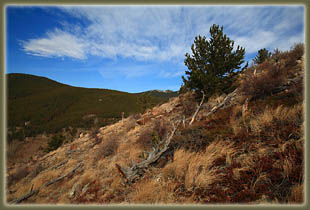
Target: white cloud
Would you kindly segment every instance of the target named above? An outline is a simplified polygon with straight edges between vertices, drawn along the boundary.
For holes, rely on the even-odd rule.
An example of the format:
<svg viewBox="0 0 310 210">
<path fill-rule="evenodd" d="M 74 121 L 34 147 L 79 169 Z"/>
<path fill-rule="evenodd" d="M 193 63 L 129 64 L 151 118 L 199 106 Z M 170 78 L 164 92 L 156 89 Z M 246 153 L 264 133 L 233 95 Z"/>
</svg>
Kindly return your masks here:
<svg viewBox="0 0 310 210">
<path fill-rule="evenodd" d="M 23 48 L 28 54 L 39 56 L 48 57 L 65 57 L 65 56 L 74 58 L 79 59 L 86 59 L 86 51 L 85 53 L 86 46 L 83 42 L 73 35 L 69 33 L 57 29 L 53 32 L 47 33 L 46 37 L 42 38 L 32 39 L 22 42 Z"/>
<path fill-rule="evenodd" d="M 246 53 L 252 53 L 256 52 L 260 49 L 264 48 L 268 48 L 271 47 L 276 40 L 277 39 L 276 35 L 272 32 L 266 31 L 259 31 L 261 32 L 256 32 L 256 33 L 249 36 L 236 37 L 234 40 L 235 40 L 235 48 L 236 46 L 236 45 L 245 46 L 246 46 Z"/>
<path fill-rule="evenodd" d="M 195 36 L 199 34 L 209 36 L 209 28 L 213 24 L 224 25 L 224 32 L 238 44 L 245 48 L 247 53 L 253 53 L 262 48 L 283 48 L 294 41 L 304 40 L 296 28 L 303 24 L 303 8 L 290 6 L 275 7 L 249 6 L 194 6 L 188 7 L 172 6 L 82 6 L 64 6 L 59 8 L 64 12 L 79 19 L 87 19 L 88 25 L 84 27 L 63 21 L 63 30 L 58 29 L 42 38 L 28 40 L 23 42 L 23 47 L 25 51 L 33 55 L 52 57 L 61 57 L 66 56 L 84 60 L 89 55 L 96 55 L 105 58 L 115 59 L 118 57 L 135 59 L 139 61 L 172 61 L 178 63 L 183 62 L 185 53 L 189 52 Z M 289 40 L 286 44 L 283 40 Z"/>
<path fill-rule="evenodd" d="M 161 71 L 158 76 L 164 78 L 168 78 L 179 77 L 184 74 L 184 71 L 171 72 L 165 71 Z"/>
</svg>

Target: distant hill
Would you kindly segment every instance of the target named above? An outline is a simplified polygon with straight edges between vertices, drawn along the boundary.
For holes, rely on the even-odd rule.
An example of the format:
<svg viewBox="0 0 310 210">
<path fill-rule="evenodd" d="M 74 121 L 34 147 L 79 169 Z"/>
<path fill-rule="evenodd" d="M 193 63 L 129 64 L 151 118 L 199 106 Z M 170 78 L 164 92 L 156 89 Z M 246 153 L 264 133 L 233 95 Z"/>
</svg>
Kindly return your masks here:
<svg viewBox="0 0 310 210">
<path fill-rule="evenodd" d="M 142 93 L 148 93 L 153 97 L 158 99 L 159 100 L 168 100 L 169 98 L 178 96 L 178 93 L 175 91 L 168 90 L 164 91 L 158 90 L 150 90 L 152 91 L 147 91 Z"/>
<path fill-rule="evenodd" d="M 169 92 L 149 91 L 136 94 L 106 89 L 83 88 L 66 85 L 47 78 L 33 75 L 12 73 L 7 75 L 8 93 L 8 127 L 14 131 L 16 127 L 20 127 L 24 128 L 25 136 L 32 136 L 33 134 L 45 132 L 52 133 L 59 131 L 63 128 L 76 127 L 88 128 L 94 125 L 95 118 L 98 126 L 103 126 L 118 121 L 121 117 L 121 113 L 124 112 L 126 116 L 143 111 L 141 104 L 137 103 L 138 97 L 144 93 L 150 93 L 152 97 L 152 104 L 156 104 L 165 102 L 171 97 L 176 96 L 178 92 Z"/>
</svg>

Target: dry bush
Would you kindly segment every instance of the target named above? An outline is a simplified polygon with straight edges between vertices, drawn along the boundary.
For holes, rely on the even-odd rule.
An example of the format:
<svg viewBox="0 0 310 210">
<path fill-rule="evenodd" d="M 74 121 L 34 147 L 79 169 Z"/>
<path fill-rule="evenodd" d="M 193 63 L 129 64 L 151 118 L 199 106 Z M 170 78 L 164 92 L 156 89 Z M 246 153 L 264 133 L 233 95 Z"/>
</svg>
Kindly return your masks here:
<svg viewBox="0 0 310 210">
<path fill-rule="evenodd" d="M 169 126 L 167 122 L 162 119 L 160 120 L 161 119 L 156 119 L 155 121 L 154 119 L 153 126 L 153 131 L 158 135 L 161 140 L 165 138 L 167 134 L 167 133 L 171 126 Z"/>
<path fill-rule="evenodd" d="M 195 94 L 191 93 L 192 92 L 188 92 L 179 96 L 180 103 L 183 111 L 183 115 L 184 113 L 185 117 L 187 117 L 191 116 L 195 111 L 197 108 L 197 101 L 195 99 Z"/>
<path fill-rule="evenodd" d="M 282 53 L 281 52 L 279 56 L 280 60 L 284 60 L 285 66 L 286 67 L 292 67 L 296 65 L 296 61 L 301 59 L 304 54 L 304 44 L 300 43 L 293 46 L 290 51 L 287 51 Z"/>
<path fill-rule="evenodd" d="M 167 122 L 162 119 L 155 119 L 149 127 L 146 126 L 141 129 L 141 132 L 139 137 L 136 142 L 142 149 L 149 149 L 154 145 L 152 145 L 155 138 L 159 140 L 162 140 L 167 137 L 168 131 L 171 129 Z"/>
<path fill-rule="evenodd" d="M 304 86 L 305 86 L 303 81 L 299 81 L 299 82 L 291 84 L 291 86 L 289 90 L 288 91 L 287 96 L 291 96 L 291 98 L 290 99 L 294 102 L 301 103 L 304 99 Z"/>
<path fill-rule="evenodd" d="M 116 136 L 108 136 L 110 137 L 105 137 L 102 141 L 102 142 L 99 146 L 99 148 L 98 148 L 95 156 L 97 160 L 100 160 L 103 156 L 104 158 L 109 156 L 114 155 L 119 145 L 119 138 Z"/>
<path fill-rule="evenodd" d="M 127 132 L 134 128 L 135 128 L 137 120 L 140 119 L 140 116 L 137 114 L 133 115 L 131 115 L 127 118 L 125 123 L 127 124 L 125 124 L 126 130 Z"/>
<path fill-rule="evenodd" d="M 194 125 L 194 126 L 183 129 L 177 131 L 172 139 L 170 144 L 170 148 L 174 150 L 181 149 L 183 149 L 187 151 L 194 151 L 199 152 L 197 151 L 202 151 L 215 139 L 211 132 L 210 134 L 205 127 L 205 126 Z"/>
<path fill-rule="evenodd" d="M 149 127 L 144 127 L 140 130 L 140 134 L 139 137 L 136 142 L 140 148 L 145 150 L 151 148 L 152 144 L 151 146 L 152 132 L 153 132 L 151 128 Z"/>
<path fill-rule="evenodd" d="M 257 67 L 258 71 L 263 71 L 259 74 L 255 74 L 257 75 L 252 74 L 248 75 L 245 80 L 241 83 L 240 87 L 239 87 L 242 93 L 243 94 L 250 97 L 257 98 L 265 96 L 270 95 L 274 92 L 275 88 L 279 87 L 280 85 L 284 84 L 286 77 L 286 72 L 277 66 L 269 62 L 265 62 L 263 63 Z"/>
</svg>

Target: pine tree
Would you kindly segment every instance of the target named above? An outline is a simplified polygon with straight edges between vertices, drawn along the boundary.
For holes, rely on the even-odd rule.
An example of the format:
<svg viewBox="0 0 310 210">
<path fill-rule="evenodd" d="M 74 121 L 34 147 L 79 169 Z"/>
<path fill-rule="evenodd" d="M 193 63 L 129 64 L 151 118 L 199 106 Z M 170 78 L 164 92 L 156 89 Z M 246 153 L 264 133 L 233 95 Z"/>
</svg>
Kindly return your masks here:
<svg viewBox="0 0 310 210">
<path fill-rule="evenodd" d="M 192 56 L 188 53 L 185 54 L 186 58 L 184 61 L 185 65 L 188 67 L 188 71 L 184 71 L 188 78 L 182 77 L 184 83 L 179 91 L 184 93 L 184 90 L 193 90 L 199 94 L 202 90 L 205 94 L 207 98 L 216 93 L 226 93 L 231 92 L 232 84 L 235 80 L 237 75 L 247 67 L 247 63 L 242 69 L 238 71 L 244 62 L 245 49 L 237 45 L 237 48 L 234 52 L 234 41 L 230 40 L 223 32 L 223 25 L 220 29 L 219 26 L 214 24 L 210 29 L 210 38 L 209 42 L 205 36 L 201 36 L 195 37 L 194 43 L 191 48 L 192 52 Z"/>
<path fill-rule="evenodd" d="M 267 58 L 271 57 L 271 53 L 265 48 L 259 50 L 257 55 L 253 60 L 255 64 L 260 64 L 264 62 Z"/>
</svg>

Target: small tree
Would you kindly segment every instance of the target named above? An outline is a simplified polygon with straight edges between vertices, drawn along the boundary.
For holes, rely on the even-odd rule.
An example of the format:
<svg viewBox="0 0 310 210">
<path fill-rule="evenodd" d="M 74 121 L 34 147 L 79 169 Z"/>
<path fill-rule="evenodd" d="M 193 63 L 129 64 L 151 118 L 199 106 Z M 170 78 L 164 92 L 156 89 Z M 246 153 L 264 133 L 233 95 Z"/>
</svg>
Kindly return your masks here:
<svg viewBox="0 0 310 210">
<path fill-rule="evenodd" d="M 255 64 L 260 64 L 264 62 L 267 58 L 271 57 L 271 53 L 265 48 L 263 49 L 261 49 L 259 50 L 257 55 L 253 60 Z"/>
<path fill-rule="evenodd" d="M 239 46 L 233 52 L 234 45 L 234 41 L 230 40 L 223 32 L 223 25 L 220 29 L 219 26 L 214 24 L 210 29 L 210 33 L 211 37 L 209 42 L 205 36 L 201 37 L 202 36 L 195 37 L 194 43 L 191 48 L 192 52 L 192 55 L 185 53 L 186 58 L 184 61 L 185 65 L 188 67 L 189 71 L 184 71 L 188 78 L 182 77 L 184 83 L 179 91 L 184 93 L 184 90 L 193 90 L 200 95 L 202 90 L 204 92 L 207 98 L 216 93 L 220 93 L 224 92 L 227 93 L 231 91 L 232 84 L 235 80 L 239 72 L 238 70 L 244 62 L 245 49 Z M 247 68 L 247 64 L 240 70 L 242 71 Z"/>
</svg>

